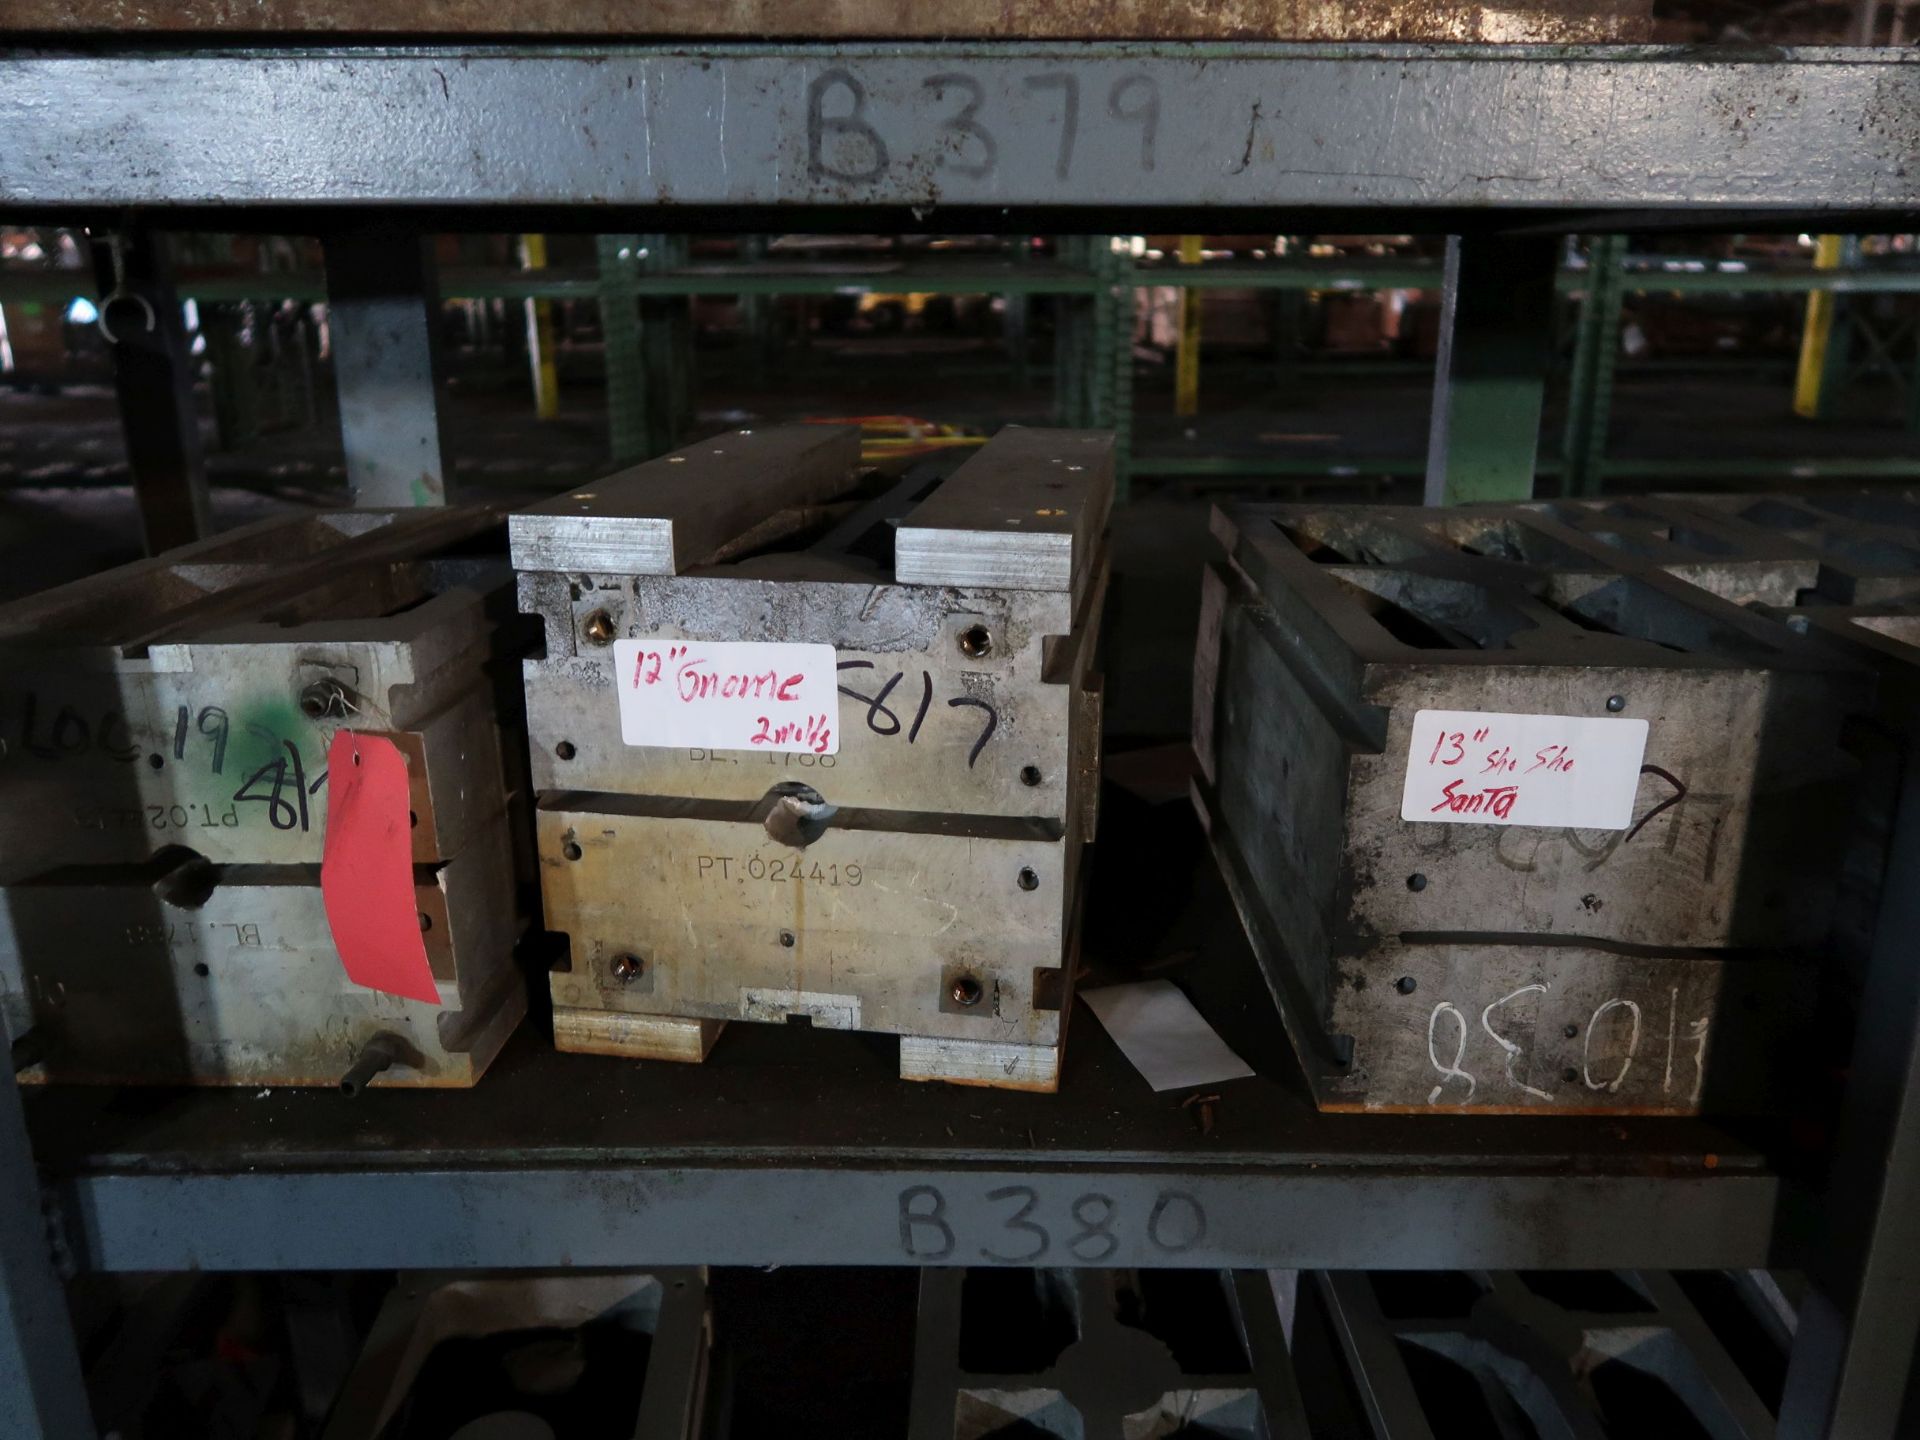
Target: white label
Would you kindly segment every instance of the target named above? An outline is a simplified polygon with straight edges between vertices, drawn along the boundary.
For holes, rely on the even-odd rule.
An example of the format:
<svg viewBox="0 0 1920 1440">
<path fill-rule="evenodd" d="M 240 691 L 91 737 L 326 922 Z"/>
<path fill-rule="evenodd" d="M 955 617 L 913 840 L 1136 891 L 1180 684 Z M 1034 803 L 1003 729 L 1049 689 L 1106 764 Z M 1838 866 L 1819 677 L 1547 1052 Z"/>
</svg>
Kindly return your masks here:
<svg viewBox="0 0 1920 1440">
<path fill-rule="evenodd" d="M 795 752 L 819 755 L 838 753 L 839 700 L 835 649 L 830 645 L 753 642 L 650 641 L 623 639 L 614 644 L 614 662 L 623 741 L 628 745 Z"/>
<path fill-rule="evenodd" d="M 1630 826 L 1649 729 L 1646 719 L 1421 710 L 1415 715 L 1400 813 L 1405 821 L 1537 826 L 1621 830 Z"/>
</svg>

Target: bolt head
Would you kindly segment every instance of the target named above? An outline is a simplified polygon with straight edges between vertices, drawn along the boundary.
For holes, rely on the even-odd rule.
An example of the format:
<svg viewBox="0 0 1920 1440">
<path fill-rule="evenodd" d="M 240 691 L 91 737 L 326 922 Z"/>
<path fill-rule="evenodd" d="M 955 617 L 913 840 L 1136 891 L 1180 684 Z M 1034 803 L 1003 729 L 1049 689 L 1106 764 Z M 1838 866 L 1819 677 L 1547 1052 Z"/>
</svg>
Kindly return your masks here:
<svg viewBox="0 0 1920 1440">
<path fill-rule="evenodd" d="M 1623 710 L 1626 702 L 1624 696 L 1616 694 L 1609 697 L 1604 704 L 1607 711 L 1617 713 Z"/>
<path fill-rule="evenodd" d="M 596 610 L 586 617 L 582 625 L 583 636 L 589 643 L 602 646 L 612 643 L 616 637 L 616 627 L 610 614 L 604 610 Z"/>
<path fill-rule="evenodd" d="M 610 963 L 610 969 L 615 978 L 624 983 L 629 983 L 637 979 L 644 973 L 645 967 L 644 961 L 636 955 L 629 953 L 621 953 L 614 956 Z"/>
<path fill-rule="evenodd" d="M 984 992 L 979 981 L 971 976 L 960 976 L 954 980 L 950 989 L 951 999 L 958 1005 L 971 1007 L 979 1003 Z"/>
</svg>

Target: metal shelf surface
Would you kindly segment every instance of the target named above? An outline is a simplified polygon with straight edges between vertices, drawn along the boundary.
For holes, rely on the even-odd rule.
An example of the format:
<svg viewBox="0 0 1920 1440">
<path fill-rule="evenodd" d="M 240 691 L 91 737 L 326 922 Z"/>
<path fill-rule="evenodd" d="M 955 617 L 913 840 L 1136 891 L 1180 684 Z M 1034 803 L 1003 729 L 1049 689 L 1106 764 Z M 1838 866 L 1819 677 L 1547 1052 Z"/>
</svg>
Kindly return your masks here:
<svg viewBox="0 0 1920 1440">
<path fill-rule="evenodd" d="M 1196 956 L 1167 968 L 1259 1075 L 1212 1088 L 1206 1119 L 1185 1093 L 1154 1094 L 1083 1007 L 1072 1028 L 1061 1093 L 1051 1096 L 900 1081 L 891 1037 L 736 1023 L 702 1067 L 559 1054 L 529 1026 L 473 1091 L 371 1091 L 353 1101 L 326 1091 L 29 1089 L 25 1108 L 59 1223 L 77 1266 L 113 1270 L 667 1264 L 1084 1263 L 1250 1267 L 1746 1267 L 1773 1260 L 1782 1183 L 1760 1148 L 1713 1122 L 1657 1118 L 1494 1118 L 1318 1114 L 1306 1098 L 1279 1021 L 1212 871 L 1155 953 Z M 1087 1233 L 1095 1194 L 1111 1203 L 1116 1250 Z"/>
</svg>

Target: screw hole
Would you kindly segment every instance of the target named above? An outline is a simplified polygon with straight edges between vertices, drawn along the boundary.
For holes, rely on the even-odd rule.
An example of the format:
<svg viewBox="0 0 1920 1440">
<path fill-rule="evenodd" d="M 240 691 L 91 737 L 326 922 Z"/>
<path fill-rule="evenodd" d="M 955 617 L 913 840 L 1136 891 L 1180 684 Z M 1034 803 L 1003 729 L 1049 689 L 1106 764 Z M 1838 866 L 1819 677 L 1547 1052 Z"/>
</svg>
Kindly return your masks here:
<svg viewBox="0 0 1920 1440">
<path fill-rule="evenodd" d="M 555 754 L 561 761 L 571 761 L 577 753 L 576 748 L 572 742 L 563 740 L 556 745 Z"/>
<path fill-rule="evenodd" d="M 1573 1067 L 1566 1067 L 1562 1073 L 1563 1081 L 1567 1083 L 1573 1083 L 1579 1080 L 1579 1072 Z"/>
<path fill-rule="evenodd" d="M 158 753 L 152 753 L 148 758 L 148 764 L 152 769 L 157 770 L 163 768 L 165 761 L 163 756 Z"/>
<path fill-rule="evenodd" d="M 1413 994 L 1417 988 L 1417 979 L 1409 975 L 1400 977 L 1395 983 L 1395 988 L 1397 992 L 1403 995 Z"/>
<path fill-rule="evenodd" d="M 962 653 L 971 658 L 983 658 L 991 653 L 993 646 L 992 635 L 985 626 L 976 624 L 962 631 L 957 640 Z"/>
<path fill-rule="evenodd" d="M 981 983 L 972 976 L 960 976 L 954 980 L 950 990 L 950 996 L 955 1003 L 969 1008 L 979 1003 L 983 993 Z"/>
<path fill-rule="evenodd" d="M 793 931 L 783 929 L 779 933 L 779 942 L 783 947 L 790 948 L 796 946 L 796 937 Z"/>
<path fill-rule="evenodd" d="M 419 818 L 416 811 L 409 810 L 409 822 L 410 828 L 418 828 L 419 822 Z"/>
<path fill-rule="evenodd" d="M 198 977 L 205 978 L 210 975 L 210 968 L 205 962 L 198 962 L 193 967 L 193 972 Z"/>
<path fill-rule="evenodd" d="M 1407 878 L 1407 887 L 1410 891 L 1418 893 L 1424 890 L 1428 883 L 1427 877 L 1422 873 L 1415 872 Z"/>
<path fill-rule="evenodd" d="M 1579 1029 L 1578 1025 L 1569 1023 L 1563 1027 L 1563 1036 L 1569 1039 L 1576 1038 L 1579 1033 Z"/>
<path fill-rule="evenodd" d="M 1022 867 L 1018 873 L 1017 884 L 1023 891 L 1032 891 L 1037 889 L 1040 883 L 1037 873 L 1030 867 Z"/>
<path fill-rule="evenodd" d="M 356 710 L 351 693 L 339 680 L 329 677 L 324 677 L 310 683 L 302 689 L 298 701 L 300 710 L 311 719 L 319 719 L 331 716 L 344 716 Z"/>
<path fill-rule="evenodd" d="M 1037 766 L 1028 764 L 1022 767 L 1019 773 L 1019 778 L 1024 785 L 1031 787 L 1039 786 L 1042 782 L 1042 773 Z"/>
<path fill-rule="evenodd" d="M 431 916 L 424 912 L 420 912 L 418 916 L 419 923 L 419 927 L 422 933 L 430 932 L 432 928 L 432 921 Z"/>
<path fill-rule="evenodd" d="M 576 842 L 568 841 L 563 843 L 562 850 L 563 856 L 570 861 L 577 861 L 581 859 L 583 853 L 580 846 Z"/>
</svg>

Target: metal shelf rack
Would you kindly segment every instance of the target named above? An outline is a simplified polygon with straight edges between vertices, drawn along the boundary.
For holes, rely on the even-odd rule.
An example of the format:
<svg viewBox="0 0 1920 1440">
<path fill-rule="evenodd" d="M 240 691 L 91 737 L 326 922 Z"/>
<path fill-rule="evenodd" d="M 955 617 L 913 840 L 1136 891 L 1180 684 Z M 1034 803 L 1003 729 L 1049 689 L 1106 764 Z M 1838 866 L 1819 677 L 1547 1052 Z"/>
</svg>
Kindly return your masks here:
<svg viewBox="0 0 1920 1440">
<path fill-rule="evenodd" d="M 1081 1018 L 1057 1096 L 901 1083 L 887 1036 L 734 1025 L 704 1066 L 638 1065 L 556 1053 L 542 1034 L 523 1032 L 473 1092 L 370 1092 L 349 1106 L 329 1092 L 212 1090 L 140 1098 L 75 1086 L 29 1095 L 27 1109 L 62 1240 L 79 1266 L 112 1270 L 604 1265 L 631 1263 L 797 1264 L 1074 1263 L 1072 1206 L 1089 1192 L 1111 1199 L 1120 1243 L 1110 1264 L 1250 1268 L 1758 1266 L 1783 1262 L 1774 1222 L 1782 1197 L 1780 1136 L 1694 1120 L 1593 1117 L 1574 1121 L 1329 1115 L 1314 1111 L 1223 889 L 1203 860 L 1200 919 L 1176 922 L 1160 948 L 1197 955 L 1171 971 L 1260 1075 L 1224 1088 L 1204 1119 L 1179 1093 L 1153 1094 L 1098 1025 Z M 1049 1241 L 1005 1222 L 1028 1200 Z M 1147 840 L 1119 830 L 1106 838 L 1122 846 Z"/>
<path fill-rule="evenodd" d="M 1680 226 L 1910 229 L 1920 211 L 1920 53 L 1870 50 L 1707 51 L 1645 47 L 966 44 L 14 49 L 0 54 L 0 134 L 0 205 L 13 218 L 111 228 L 133 293 L 171 299 L 148 227 L 196 224 L 322 233 L 336 314 L 350 480 L 377 446 L 420 444 L 428 496 L 441 480 L 427 269 L 396 241 L 435 229 L 778 229 L 859 224 L 1050 231 L 1409 225 L 1458 233 L 1446 277 L 1448 322 L 1427 480 L 1435 498 L 1481 497 L 1531 472 L 1532 441 L 1473 431 L 1536 365 L 1528 305 L 1552 289 L 1557 250 L 1533 235 Z M 747 1032 L 706 1070 L 636 1070 L 551 1054 L 528 1034 L 473 1093 L 341 1099 L 328 1095 L 49 1093 L 23 1109 L 0 1082 L 0 1432 L 84 1436 L 85 1403 L 56 1278 L 59 1268 L 714 1262 L 1035 1263 L 1031 1231 L 1006 1232 L 1010 1197 L 1055 1218 L 1096 1187 L 1133 1219 L 1116 1260 L 1179 1265 L 1807 1266 L 1810 1278 L 1778 1433 L 1853 1437 L 1892 1434 L 1920 1321 L 1920 1142 L 1916 1144 L 1919 886 L 1892 885 L 1826 1183 L 1778 1163 L 1777 1144 L 1705 1123 L 1344 1118 L 1308 1112 L 1253 1001 L 1213 1000 L 1210 1013 L 1264 1071 L 1204 1134 L 1174 1101 L 1147 1097 L 1099 1032 L 1082 1025 L 1059 1098 L 901 1091 L 860 1037 Z M 181 445 L 178 336 L 160 326 L 123 348 L 119 378 L 132 448 Z M 142 486 L 150 542 L 171 544 L 194 514 L 183 466 Z M 1920 870 L 1920 779 L 1908 776 L 1894 864 Z M 1478 304 L 1462 273 L 1508 275 L 1511 305 Z M 1070 1228 L 1056 1218 L 1047 1263 L 1077 1264 Z M 1216 944 L 1221 975 L 1252 968 Z"/>
</svg>

